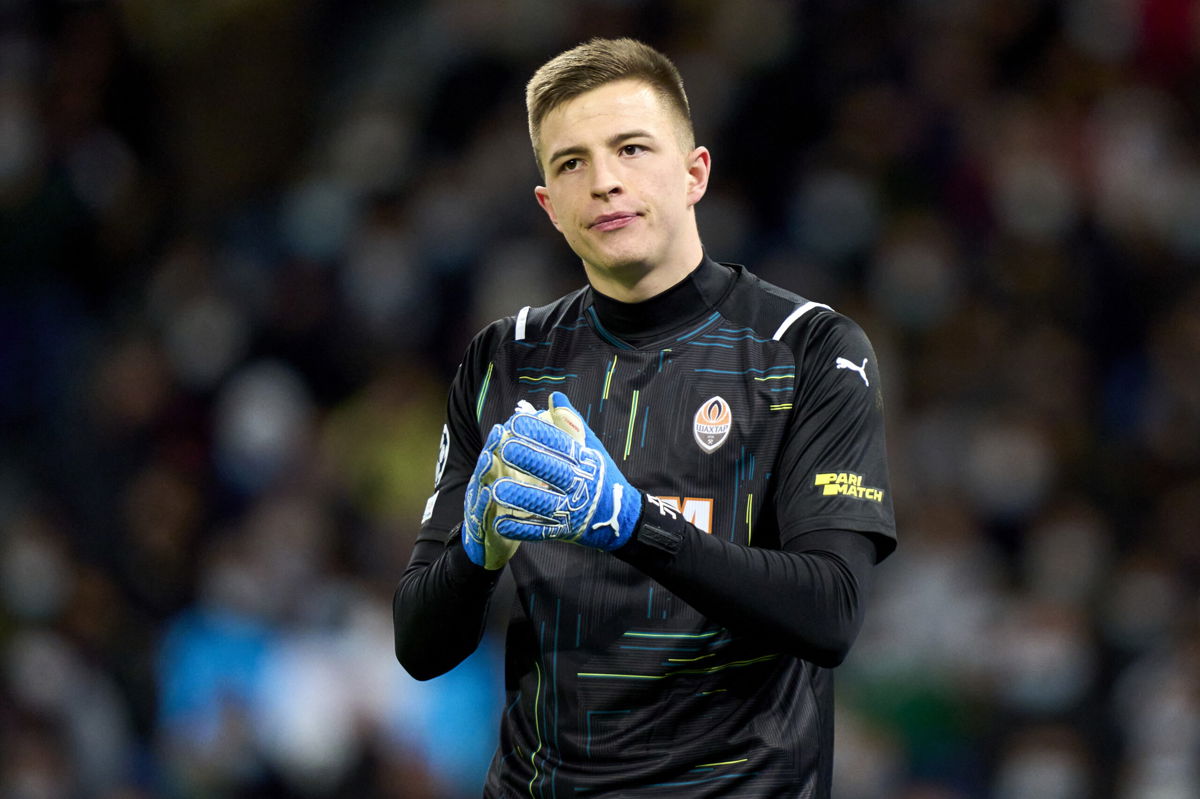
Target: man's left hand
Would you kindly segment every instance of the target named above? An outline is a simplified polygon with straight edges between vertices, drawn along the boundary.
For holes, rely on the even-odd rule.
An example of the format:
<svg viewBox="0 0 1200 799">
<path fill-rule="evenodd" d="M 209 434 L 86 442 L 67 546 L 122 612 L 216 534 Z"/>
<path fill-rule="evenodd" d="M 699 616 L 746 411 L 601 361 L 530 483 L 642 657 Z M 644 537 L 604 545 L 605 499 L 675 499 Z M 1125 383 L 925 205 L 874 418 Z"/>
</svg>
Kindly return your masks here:
<svg viewBox="0 0 1200 799">
<path fill-rule="evenodd" d="M 498 479 L 491 487 L 498 509 L 494 529 L 503 537 L 518 540 L 564 540 L 603 550 L 615 550 L 629 541 L 642 513 L 642 494 L 624 478 L 604 447 L 564 394 L 555 391 L 550 397 L 548 410 L 539 414 L 517 413 L 505 423 L 505 434 L 496 454 L 509 469 L 524 473 L 546 484 L 545 488 L 513 478 Z M 518 513 L 505 513 L 505 507 Z"/>
</svg>

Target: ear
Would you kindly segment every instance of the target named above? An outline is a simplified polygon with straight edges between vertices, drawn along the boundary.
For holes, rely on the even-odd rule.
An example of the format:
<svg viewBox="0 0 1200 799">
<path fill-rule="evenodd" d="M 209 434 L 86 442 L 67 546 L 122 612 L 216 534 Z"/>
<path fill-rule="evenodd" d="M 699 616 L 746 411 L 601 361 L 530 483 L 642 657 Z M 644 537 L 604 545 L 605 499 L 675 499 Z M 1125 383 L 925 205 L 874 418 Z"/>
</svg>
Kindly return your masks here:
<svg viewBox="0 0 1200 799">
<path fill-rule="evenodd" d="M 539 205 L 546 213 L 554 227 L 561 232 L 562 229 L 558 221 L 557 216 L 550 198 L 548 189 L 544 186 L 538 186 L 534 187 L 535 198 Z"/>
<path fill-rule="evenodd" d="M 705 195 L 711 170 L 711 155 L 707 147 L 697 146 L 687 157 L 687 201 L 689 207 L 694 206 Z"/>
</svg>

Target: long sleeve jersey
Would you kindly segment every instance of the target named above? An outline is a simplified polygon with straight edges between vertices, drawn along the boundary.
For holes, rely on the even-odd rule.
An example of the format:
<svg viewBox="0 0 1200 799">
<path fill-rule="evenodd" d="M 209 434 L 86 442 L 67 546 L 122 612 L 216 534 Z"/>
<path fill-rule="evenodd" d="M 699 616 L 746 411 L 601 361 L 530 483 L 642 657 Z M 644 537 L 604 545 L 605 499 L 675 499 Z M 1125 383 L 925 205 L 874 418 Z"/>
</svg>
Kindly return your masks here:
<svg viewBox="0 0 1200 799">
<path fill-rule="evenodd" d="M 472 342 L 451 388 L 433 494 L 408 568 L 398 586 L 394 607 L 397 655 L 414 676 L 427 679 L 452 668 L 477 646 L 498 574 L 471 564 L 458 538 L 465 490 L 487 431 L 524 399 L 541 408 L 550 389 L 567 393 L 631 484 L 645 493 L 643 515 L 630 543 L 610 554 L 562 542 L 525 542 L 508 564 L 517 588 L 506 641 L 506 709 L 484 796 L 828 796 L 832 758 L 832 669 L 844 657 L 859 628 L 872 565 L 895 548 L 895 531 L 887 473 L 878 367 L 867 336 L 847 317 L 760 280 L 742 267 L 706 260 L 682 283 L 643 303 L 624 305 L 586 287 L 540 309 L 526 308 L 485 328 Z"/>
</svg>

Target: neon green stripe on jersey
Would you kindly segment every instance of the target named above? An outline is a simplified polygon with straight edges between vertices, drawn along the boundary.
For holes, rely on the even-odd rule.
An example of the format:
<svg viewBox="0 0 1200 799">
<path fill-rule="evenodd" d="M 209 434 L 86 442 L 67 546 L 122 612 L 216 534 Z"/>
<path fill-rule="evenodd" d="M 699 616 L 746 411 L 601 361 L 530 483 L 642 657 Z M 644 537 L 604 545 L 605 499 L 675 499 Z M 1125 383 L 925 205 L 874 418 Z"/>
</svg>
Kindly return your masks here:
<svg viewBox="0 0 1200 799">
<path fill-rule="evenodd" d="M 604 401 L 608 398 L 612 377 L 617 361 L 617 356 L 614 356 L 607 371 L 602 398 Z"/>
<path fill-rule="evenodd" d="M 748 493 L 746 505 L 746 521 L 748 530 L 747 545 L 750 545 L 752 538 L 752 511 L 753 493 Z"/>
<path fill-rule="evenodd" d="M 494 362 L 490 362 L 477 400 L 476 415 L 478 422 L 481 417 L 482 409 L 487 395 L 494 367 Z"/>
<path fill-rule="evenodd" d="M 529 783 L 529 792 L 531 797 L 534 797 L 533 790 L 533 785 L 539 776 L 536 761 L 536 757 L 543 745 L 540 729 L 540 725 L 538 717 L 538 704 L 540 697 L 542 678 L 542 673 L 539 662 L 535 661 L 535 666 L 537 674 L 537 686 L 535 692 L 535 697 L 533 714 L 535 726 L 535 730 L 538 742 L 537 747 L 530 756 L 531 765 L 533 769 L 533 775 Z"/>
<path fill-rule="evenodd" d="M 633 392 L 625 445 L 624 451 L 623 460 L 627 460 L 630 452 L 634 425 L 636 418 L 637 408 L 640 390 L 635 389 Z"/>
</svg>

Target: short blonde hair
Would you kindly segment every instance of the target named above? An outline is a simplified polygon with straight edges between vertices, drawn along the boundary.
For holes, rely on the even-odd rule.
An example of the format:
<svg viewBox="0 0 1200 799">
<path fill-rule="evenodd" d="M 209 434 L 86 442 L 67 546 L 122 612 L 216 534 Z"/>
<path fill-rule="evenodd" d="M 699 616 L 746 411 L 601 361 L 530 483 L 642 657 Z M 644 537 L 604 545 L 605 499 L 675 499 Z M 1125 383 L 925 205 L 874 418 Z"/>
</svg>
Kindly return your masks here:
<svg viewBox="0 0 1200 799">
<path fill-rule="evenodd" d="M 694 148 L 694 132 L 688 102 L 681 77 L 675 65 L 664 54 L 641 42 L 630 38 L 608 39 L 594 38 L 564 52 L 542 65 L 533 75 L 526 87 L 526 102 L 530 136 L 539 171 L 543 170 L 540 155 L 540 134 L 542 122 L 550 112 L 565 102 L 608 83 L 629 79 L 645 82 L 679 118 L 685 151 Z"/>
</svg>

